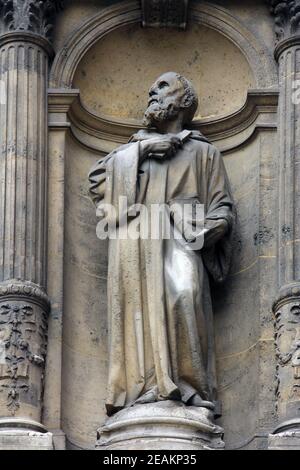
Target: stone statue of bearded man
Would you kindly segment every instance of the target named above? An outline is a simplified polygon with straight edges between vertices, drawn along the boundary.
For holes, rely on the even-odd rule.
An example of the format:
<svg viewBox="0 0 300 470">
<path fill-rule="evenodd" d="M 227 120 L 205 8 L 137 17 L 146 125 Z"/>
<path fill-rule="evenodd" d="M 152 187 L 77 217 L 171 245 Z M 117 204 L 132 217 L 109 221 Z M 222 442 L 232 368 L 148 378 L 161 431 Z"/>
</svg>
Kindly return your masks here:
<svg viewBox="0 0 300 470">
<path fill-rule="evenodd" d="M 177 73 L 169 72 L 159 77 L 150 89 L 148 107 L 145 113 L 145 123 L 148 129 L 133 135 L 129 143 L 120 147 L 98 162 L 89 174 L 91 198 L 100 209 L 103 204 L 112 205 L 118 215 L 116 234 L 109 242 L 108 297 L 109 341 L 109 372 L 106 408 L 109 416 L 122 409 L 134 405 L 170 401 L 182 402 L 187 407 L 191 406 L 209 409 L 214 415 L 218 415 L 213 320 L 210 287 L 210 281 L 223 282 L 229 270 L 234 220 L 234 209 L 227 176 L 220 153 L 200 132 L 187 130 L 197 110 L 198 100 L 194 88 L 188 80 Z M 141 231 L 149 223 L 150 207 L 161 204 L 165 211 L 175 202 L 179 208 L 184 204 L 201 204 L 204 208 L 204 245 L 199 249 L 190 249 L 190 244 L 195 240 L 184 233 L 180 234 L 180 223 L 175 222 L 174 213 L 170 210 L 170 237 L 139 237 L 134 239 L 123 236 L 124 226 L 138 225 Z M 129 209 L 136 204 L 143 204 L 149 211 L 133 212 Z M 121 212 L 120 197 L 127 200 L 126 214 Z M 191 220 L 191 226 L 197 226 L 197 220 Z"/>
</svg>

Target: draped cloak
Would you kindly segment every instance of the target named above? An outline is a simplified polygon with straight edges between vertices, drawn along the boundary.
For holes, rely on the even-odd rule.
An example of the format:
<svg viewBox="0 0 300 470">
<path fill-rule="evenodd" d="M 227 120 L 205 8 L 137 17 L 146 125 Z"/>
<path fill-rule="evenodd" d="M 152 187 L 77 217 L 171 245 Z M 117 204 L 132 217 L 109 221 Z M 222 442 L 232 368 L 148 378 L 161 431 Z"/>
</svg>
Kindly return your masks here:
<svg viewBox="0 0 300 470">
<path fill-rule="evenodd" d="M 204 205 L 206 226 L 210 228 L 210 221 L 226 220 L 227 229 L 221 240 L 209 248 L 204 247 L 200 251 L 186 250 L 186 244 L 172 236 L 169 240 L 159 239 L 126 239 L 122 235 L 123 225 L 119 224 L 116 238 L 109 241 L 108 296 L 109 374 L 106 405 L 108 415 L 133 404 L 152 390 L 155 400 L 175 399 L 187 403 L 195 395 L 216 405 L 217 397 L 213 320 L 210 289 L 210 278 L 221 283 L 228 273 L 230 263 L 234 217 L 234 208 L 225 168 L 219 151 L 198 132 L 193 131 L 188 139 L 172 158 L 162 160 L 149 158 L 140 163 L 140 141 L 161 135 L 150 131 L 140 131 L 126 144 L 99 161 L 90 173 L 90 194 L 97 206 L 104 202 L 112 205 L 119 212 L 119 197 L 126 197 L 128 207 L 139 202 L 149 208 L 153 204 L 168 204 L 179 201 L 197 201 Z M 128 216 L 128 226 L 138 221 Z M 140 230 L 145 221 L 140 214 L 139 218 Z"/>
</svg>

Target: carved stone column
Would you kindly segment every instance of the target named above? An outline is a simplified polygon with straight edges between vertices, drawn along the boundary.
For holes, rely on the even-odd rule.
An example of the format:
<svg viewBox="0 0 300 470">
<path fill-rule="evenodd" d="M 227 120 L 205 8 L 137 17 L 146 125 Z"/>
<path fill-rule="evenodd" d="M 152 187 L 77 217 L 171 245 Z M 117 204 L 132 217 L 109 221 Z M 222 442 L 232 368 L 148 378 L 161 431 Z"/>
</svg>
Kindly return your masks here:
<svg viewBox="0 0 300 470">
<path fill-rule="evenodd" d="M 34 448 L 38 445 L 34 437 L 47 432 L 42 425 L 43 384 L 47 339 L 47 322 L 49 311 L 49 300 L 45 291 L 47 218 L 46 209 L 47 167 L 47 99 L 48 63 L 52 50 L 49 39 L 58 2 L 30 0 L 0 0 L 0 147 L 1 151 L 0 166 L 0 439 L 0 449 L 17 446 L 21 448 Z M 51 435 L 43 436 L 44 448 L 52 448 Z"/>
<path fill-rule="evenodd" d="M 300 103 L 297 99 L 297 91 L 300 87 L 300 1 L 294 1 L 270 0 L 271 10 L 275 18 L 275 29 L 278 41 L 275 51 L 275 56 L 279 66 L 279 79 L 280 93 L 279 116 L 279 212 L 278 276 L 279 295 L 275 302 L 273 307 L 275 318 L 275 339 L 277 366 L 276 370 L 277 390 L 277 406 L 279 425 L 270 437 L 270 449 L 300 448 L 297 434 L 300 430 L 300 360 L 300 258 L 300 128 Z"/>
</svg>

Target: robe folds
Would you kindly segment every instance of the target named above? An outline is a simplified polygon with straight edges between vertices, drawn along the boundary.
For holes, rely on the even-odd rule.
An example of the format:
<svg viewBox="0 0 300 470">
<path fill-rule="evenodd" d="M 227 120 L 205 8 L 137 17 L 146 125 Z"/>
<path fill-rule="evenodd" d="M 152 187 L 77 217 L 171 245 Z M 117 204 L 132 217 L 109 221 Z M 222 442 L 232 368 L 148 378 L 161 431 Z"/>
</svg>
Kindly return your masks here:
<svg viewBox="0 0 300 470">
<path fill-rule="evenodd" d="M 223 282 L 229 271 L 235 214 L 229 185 L 221 154 L 199 132 L 193 131 L 188 139 L 172 158 L 162 159 L 148 158 L 140 163 L 140 141 L 161 135 L 150 131 L 141 131 L 132 137 L 130 143 L 119 148 L 97 163 L 89 175 L 91 196 L 97 205 L 110 204 L 119 211 L 119 197 L 126 197 L 128 207 L 139 202 L 149 208 L 154 204 L 170 205 L 175 202 L 196 201 L 204 205 L 205 215 L 205 225 L 209 228 L 211 222 L 226 221 L 224 234 L 216 244 L 196 251 L 187 249 L 187 242 L 173 235 L 178 228 L 174 225 L 170 239 L 157 238 L 131 239 L 122 236 L 123 224 L 118 220 L 117 236 L 109 241 L 108 296 L 109 364 L 108 393 L 106 404 L 108 415 L 135 403 L 143 402 L 143 397 L 152 396 L 152 400 L 180 400 L 187 404 L 196 395 L 203 400 L 217 404 L 217 390 L 212 305 L 210 291 L 210 278 L 217 282 Z M 143 224 L 150 221 L 141 213 L 132 219 L 127 213 L 128 226 L 139 221 L 141 232 Z"/>
</svg>

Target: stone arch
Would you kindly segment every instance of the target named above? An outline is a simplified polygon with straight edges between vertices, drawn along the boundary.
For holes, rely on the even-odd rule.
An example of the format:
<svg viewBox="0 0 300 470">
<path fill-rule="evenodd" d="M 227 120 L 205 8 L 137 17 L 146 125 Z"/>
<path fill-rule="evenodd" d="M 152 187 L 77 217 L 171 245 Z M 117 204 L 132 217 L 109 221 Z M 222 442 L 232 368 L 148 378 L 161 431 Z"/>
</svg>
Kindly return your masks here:
<svg viewBox="0 0 300 470">
<path fill-rule="evenodd" d="M 53 63 L 50 76 L 50 86 L 54 88 L 71 88 L 75 72 L 80 61 L 89 49 L 99 40 L 117 28 L 140 22 L 141 18 L 140 2 L 133 0 L 129 0 L 107 8 L 88 20 L 69 37 L 65 45 L 57 54 Z M 271 59 L 267 47 L 257 39 L 253 33 L 227 10 L 217 5 L 203 3 L 199 5 L 191 5 L 190 20 L 213 29 L 231 40 L 241 51 L 246 58 L 255 77 L 257 88 L 268 88 L 277 84 L 277 70 L 275 60 Z"/>
</svg>

